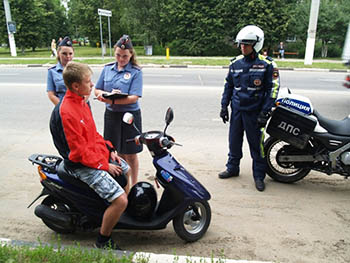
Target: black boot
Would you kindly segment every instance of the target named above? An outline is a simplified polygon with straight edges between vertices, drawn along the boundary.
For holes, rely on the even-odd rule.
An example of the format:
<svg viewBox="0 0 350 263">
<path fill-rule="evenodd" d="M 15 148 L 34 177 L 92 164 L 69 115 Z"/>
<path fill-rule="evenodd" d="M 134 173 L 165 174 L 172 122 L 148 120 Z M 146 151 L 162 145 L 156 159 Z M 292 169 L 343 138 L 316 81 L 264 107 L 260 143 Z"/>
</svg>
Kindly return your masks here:
<svg viewBox="0 0 350 263">
<path fill-rule="evenodd" d="M 224 179 L 232 177 L 236 177 L 239 176 L 239 172 L 233 173 L 235 172 L 231 172 L 227 170 L 224 171 L 218 174 L 218 176 L 220 179 Z"/>
<path fill-rule="evenodd" d="M 256 179 L 255 182 L 256 189 L 259 191 L 264 191 L 265 189 L 265 184 L 263 180 L 264 179 Z"/>
</svg>

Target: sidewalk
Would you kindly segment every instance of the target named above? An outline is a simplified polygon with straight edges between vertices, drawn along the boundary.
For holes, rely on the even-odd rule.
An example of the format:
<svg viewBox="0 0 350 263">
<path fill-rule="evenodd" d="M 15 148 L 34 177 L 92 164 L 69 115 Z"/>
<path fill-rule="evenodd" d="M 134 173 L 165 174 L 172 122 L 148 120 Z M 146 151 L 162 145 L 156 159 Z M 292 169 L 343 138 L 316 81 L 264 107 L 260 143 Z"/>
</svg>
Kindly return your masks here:
<svg viewBox="0 0 350 263">
<path fill-rule="evenodd" d="M 206 59 L 210 60 L 219 59 L 227 59 L 227 65 L 222 66 L 210 65 L 198 65 L 190 63 L 180 64 L 170 64 L 150 63 L 146 63 L 142 64 L 143 68 L 184 68 L 217 69 L 227 69 L 229 66 L 230 57 L 177 57 L 173 56 L 170 60 L 175 60 L 192 59 L 195 64 L 196 60 Z M 13 67 L 17 67 L 21 68 L 26 67 L 45 67 L 47 68 L 55 65 L 55 63 L 35 64 L 1 64 L 1 60 L 41 60 L 44 58 L 0 58 L 0 68 Z M 346 72 L 350 73 L 350 69 L 334 69 L 314 68 L 286 67 L 279 67 L 279 70 L 306 71 L 336 72 Z M 314 63 L 332 63 L 339 64 L 344 63 L 340 60 L 314 59 Z M 139 60 L 145 59 L 150 60 L 165 59 L 165 56 L 138 56 Z M 277 64 L 282 61 L 285 62 L 303 62 L 303 59 L 278 59 L 274 58 Z M 81 61 L 95 59 L 100 61 L 103 57 L 76 57 L 73 59 Z M 91 67 L 103 67 L 108 61 L 106 63 L 96 64 L 90 64 Z M 109 60 L 114 57 L 105 56 L 104 59 Z"/>
</svg>

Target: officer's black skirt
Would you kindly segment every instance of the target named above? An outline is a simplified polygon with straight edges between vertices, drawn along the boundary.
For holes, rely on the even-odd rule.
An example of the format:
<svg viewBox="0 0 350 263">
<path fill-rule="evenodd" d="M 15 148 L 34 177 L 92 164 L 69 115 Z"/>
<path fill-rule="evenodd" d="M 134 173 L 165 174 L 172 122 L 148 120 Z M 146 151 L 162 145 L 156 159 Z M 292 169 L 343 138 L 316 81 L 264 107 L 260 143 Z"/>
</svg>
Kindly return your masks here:
<svg viewBox="0 0 350 263">
<path fill-rule="evenodd" d="M 104 117 L 104 139 L 111 141 L 118 153 L 123 154 L 133 154 L 141 152 L 143 149 L 143 145 L 137 145 L 133 142 L 126 142 L 127 139 L 131 139 L 138 135 L 139 135 L 135 128 L 131 125 L 127 124 L 122 121 L 123 116 L 125 112 L 116 112 L 110 111 L 106 109 Z M 141 109 L 136 111 L 130 111 L 134 116 L 134 122 L 137 128 L 142 132 L 142 128 Z"/>
</svg>

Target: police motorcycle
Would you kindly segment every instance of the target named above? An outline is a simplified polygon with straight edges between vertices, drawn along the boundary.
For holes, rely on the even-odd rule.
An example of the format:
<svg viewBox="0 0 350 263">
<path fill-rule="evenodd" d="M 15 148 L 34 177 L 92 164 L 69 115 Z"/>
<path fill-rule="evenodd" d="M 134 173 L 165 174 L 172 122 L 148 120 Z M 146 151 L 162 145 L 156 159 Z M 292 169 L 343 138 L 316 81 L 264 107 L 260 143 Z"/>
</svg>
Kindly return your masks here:
<svg viewBox="0 0 350 263">
<path fill-rule="evenodd" d="M 153 157 L 153 163 L 156 169 L 156 183 L 164 188 L 159 201 L 154 186 L 147 182 L 139 182 L 132 187 L 128 195 L 128 205 L 114 229 L 153 230 L 164 229 L 171 220 L 175 231 L 181 239 L 190 242 L 198 240 L 207 232 L 211 219 L 211 210 L 208 201 L 211 197 L 208 191 L 179 163 L 175 159 L 167 150 L 176 144 L 173 138 L 165 133 L 168 126 L 173 118 L 173 110 L 169 108 L 166 115 L 166 125 L 164 132 L 158 131 L 151 131 L 143 133 L 127 141 L 146 144 Z M 40 218 L 46 226 L 58 233 L 64 234 L 73 233 L 77 231 L 92 231 L 101 226 L 103 213 L 108 206 L 108 202 L 102 199 L 86 184 L 72 176 L 68 175 L 69 171 L 65 169 L 61 157 L 50 155 L 34 154 L 29 157 L 29 161 L 38 166 L 38 171 L 43 189 L 37 198 L 30 204 L 28 208 L 41 197 L 45 196 L 42 202 L 35 207 L 35 215 Z M 136 128 L 133 122 L 133 117 L 132 113 L 126 113 L 123 120 Z M 119 183 L 124 187 L 127 180 Z"/>
<path fill-rule="evenodd" d="M 276 106 L 273 110 L 266 131 L 270 136 L 264 143 L 265 154 L 268 166 L 267 169 L 267 174 L 275 180 L 284 183 L 292 183 L 302 179 L 312 170 L 318 171 L 330 175 L 334 173 L 344 176 L 346 178 L 350 176 L 350 115 L 342 120 L 332 120 L 324 117 L 314 109 L 311 102 L 307 97 L 296 94 L 292 94 L 289 89 L 283 90 L 281 88 L 279 96 L 276 101 Z"/>
</svg>

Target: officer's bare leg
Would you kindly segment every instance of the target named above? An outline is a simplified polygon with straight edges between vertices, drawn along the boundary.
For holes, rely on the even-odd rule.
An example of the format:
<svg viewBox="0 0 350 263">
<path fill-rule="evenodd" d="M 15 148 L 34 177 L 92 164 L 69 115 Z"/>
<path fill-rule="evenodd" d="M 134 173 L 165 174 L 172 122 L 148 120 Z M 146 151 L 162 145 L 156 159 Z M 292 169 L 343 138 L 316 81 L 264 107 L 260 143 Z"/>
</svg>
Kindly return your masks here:
<svg viewBox="0 0 350 263">
<path fill-rule="evenodd" d="M 139 163 L 138 156 L 137 154 L 120 154 L 121 157 L 129 164 L 130 168 L 129 175 L 131 178 L 131 182 L 130 187 L 131 187 L 137 183 L 138 181 Z"/>
</svg>

